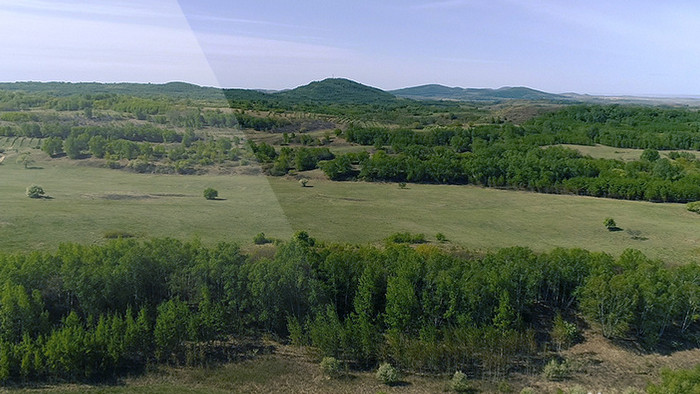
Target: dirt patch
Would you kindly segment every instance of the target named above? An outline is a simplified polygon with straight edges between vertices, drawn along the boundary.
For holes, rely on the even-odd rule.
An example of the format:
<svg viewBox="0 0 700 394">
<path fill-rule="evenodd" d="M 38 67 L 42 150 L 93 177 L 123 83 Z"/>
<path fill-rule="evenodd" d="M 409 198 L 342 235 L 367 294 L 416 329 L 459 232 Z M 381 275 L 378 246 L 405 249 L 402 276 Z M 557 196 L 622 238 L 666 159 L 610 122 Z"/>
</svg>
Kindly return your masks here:
<svg viewBox="0 0 700 394">
<path fill-rule="evenodd" d="M 152 193 L 154 194 L 150 194 L 150 196 L 161 197 L 187 197 L 189 196 L 185 194 L 169 193 Z"/>
</svg>

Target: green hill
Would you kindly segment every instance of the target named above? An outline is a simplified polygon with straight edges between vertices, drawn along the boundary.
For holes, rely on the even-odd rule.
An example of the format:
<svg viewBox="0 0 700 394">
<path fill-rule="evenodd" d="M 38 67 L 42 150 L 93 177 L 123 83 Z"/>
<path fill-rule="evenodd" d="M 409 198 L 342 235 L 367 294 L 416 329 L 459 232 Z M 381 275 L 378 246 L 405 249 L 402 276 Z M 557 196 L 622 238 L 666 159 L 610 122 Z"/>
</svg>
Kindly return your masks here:
<svg viewBox="0 0 700 394">
<path fill-rule="evenodd" d="M 311 82 L 310 84 L 298 87 L 294 89 L 275 93 L 277 96 L 297 101 L 310 101 L 322 103 L 361 104 L 367 104 L 391 102 L 396 100 L 395 96 L 380 89 L 364 85 L 347 79 L 335 78 L 330 78 L 320 81 Z"/>
<path fill-rule="evenodd" d="M 238 101 L 249 101 L 263 103 L 276 107 L 290 107 L 300 104 L 372 104 L 389 103 L 397 101 L 397 97 L 391 94 L 376 88 L 367 86 L 347 79 L 335 78 L 330 78 L 321 81 L 317 81 L 289 90 L 267 93 L 256 90 L 236 89 L 229 89 L 225 91 L 227 98 L 233 102 Z"/>
<path fill-rule="evenodd" d="M 497 89 L 483 89 L 469 88 L 451 87 L 435 84 L 425 85 L 394 90 L 389 92 L 399 97 L 418 99 L 440 99 L 470 101 L 489 101 L 512 100 L 566 100 L 566 96 L 548 93 L 525 87 L 505 87 Z"/>
</svg>

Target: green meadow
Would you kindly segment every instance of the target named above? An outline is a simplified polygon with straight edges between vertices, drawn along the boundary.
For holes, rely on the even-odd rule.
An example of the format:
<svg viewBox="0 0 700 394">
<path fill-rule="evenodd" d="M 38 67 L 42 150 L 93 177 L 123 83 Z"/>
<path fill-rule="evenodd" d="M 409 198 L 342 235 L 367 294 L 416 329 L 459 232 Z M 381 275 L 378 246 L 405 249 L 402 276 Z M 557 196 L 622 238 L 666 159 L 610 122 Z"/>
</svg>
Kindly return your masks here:
<svg viewBox="0 0 700 394">
<path fill-rule="evenodd" d="M 435 241 L 435 233 L 443 233 L 451 244 L 470 249 L 485 250 L 520 245 L 543 251 L 558 247 L 578 247 L 617 254 L 628 248 L 639 249 L 649 256 L 673 263 L 700 260 L 700 215 L 688 212 L 683 204 L 664 204 L 563 195 L 553 195 L 467 186 L 410 184 L 403 190 L 393 183 L 330 182 L 313 175 L 308 187 L 302 187 L 295 179 L 245 175 L 152 175 L 102 168 L 88 160 L 48 159 L 41 151 L 31 150 L 36 162 L 27 169 L 15 162 L 18 153 L 6 148 L 6 158 L 0 166 L 0 247 L 8 251 L 53 249 L 63 242 L 100 243 L 108 232 L 124 232 L 140 238 L 169 237 L 184 239 L 199 238 L 204 242 L 233 241 L 248 245 L 256 233 L 264 232 L 268 238 L 287 238 L 296 230 L 306 230 L 317 239 L 342 242 L 379 242 L 393 232 L 425 233 L 427 240 Z M 26 187 L 33 184 L 42 186 L 50 198 L 30 199 L 25 194 Z M 219 200 L 206 201 L 201 194 L 207 186 L 219 190 Z M 613 217 L 622 231 L 610 232 L 602 224 L 606 217 Z"/>
</svg>

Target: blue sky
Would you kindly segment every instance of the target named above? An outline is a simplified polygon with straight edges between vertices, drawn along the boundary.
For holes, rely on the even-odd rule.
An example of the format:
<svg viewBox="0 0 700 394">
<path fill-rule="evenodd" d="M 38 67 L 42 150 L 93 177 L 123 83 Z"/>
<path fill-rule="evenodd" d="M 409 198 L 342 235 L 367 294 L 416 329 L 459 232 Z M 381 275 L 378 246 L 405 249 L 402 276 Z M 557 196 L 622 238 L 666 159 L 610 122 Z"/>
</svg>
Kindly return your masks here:
<svg viewBox="0 0 700 394">
<path fill-rule="evenodd" d="M 429 83 L 468 87 L 526 86 L 547 91 L 615 95 L 700 95 L 700 1 L 501 0 L 355 0 L 351 1 L 153 0 L 145 1 L 123 0 L 83 1 L 53 0 L 0 0 L 0 80 L 37 80 L 166 82 L 176 79 L 211 86 L 277 89 L 288 88 L 329 77 L 345 77 L 386 90 Z"/>
</svg>

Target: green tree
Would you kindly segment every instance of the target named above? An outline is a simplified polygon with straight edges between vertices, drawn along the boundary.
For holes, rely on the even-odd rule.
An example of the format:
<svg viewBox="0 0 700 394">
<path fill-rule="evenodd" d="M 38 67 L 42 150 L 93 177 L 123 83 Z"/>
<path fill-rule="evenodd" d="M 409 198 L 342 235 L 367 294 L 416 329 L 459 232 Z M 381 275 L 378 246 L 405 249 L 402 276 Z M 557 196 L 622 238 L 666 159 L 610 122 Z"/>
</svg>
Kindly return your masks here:
<svg viewBox="0 0 700 394">
<path fill-rule="evenodd" d="M 22 164 L 26 170 L 29 166 L 30 166 L 35 163 L 34 159 L 31 156 L 31 152 L 24 152 L 19 155 L 19 156 L 16 161 L 18 164 Z"/>
<path fill-rule="evenodd" d="M 617 229 L 617 226 L 615 220 L 612 218 L 609 217 L 604 220 L 604 226 L 610 231 Z"/>
<path fill-rule="evenodd" d="M 645 149 L 642 153 L 640 157 L 641 160 L 650 161 L 648 162 L 653 162 L 659 159 L 660 157 L 658 150 L 654 149 Z"/>
<path fill-rule="evenodd" d="M 52 137 L 45 139 L 42 145 L 42 150 L 47 154 L 52 157 L 56 156 L 63 152 L 62 148 L 63 144 L 63 140 L 59 137 Z"/>
<path fill-rule="evenodd" d="M 26 195 L 31 198 L 42 198 L 45 194 L 45 192 L 41 186 L 35 185 L 30 185 L 26 190 Z"/>
<path fill-rule="evenodd" d="M 216 189 L 210 188 L 206 188 L 203 193 L 203 196 L 208 200 L 213 200 L 217 199 L 218 195 L 218 191 Z"/>
</svg>

